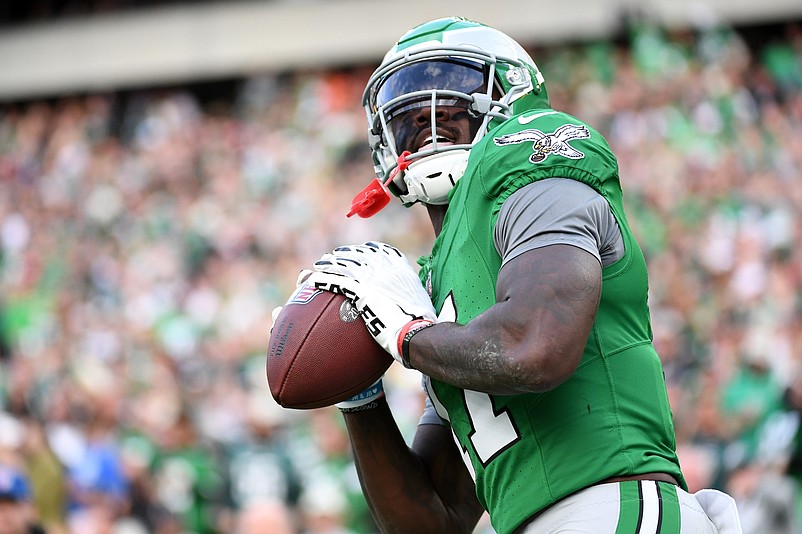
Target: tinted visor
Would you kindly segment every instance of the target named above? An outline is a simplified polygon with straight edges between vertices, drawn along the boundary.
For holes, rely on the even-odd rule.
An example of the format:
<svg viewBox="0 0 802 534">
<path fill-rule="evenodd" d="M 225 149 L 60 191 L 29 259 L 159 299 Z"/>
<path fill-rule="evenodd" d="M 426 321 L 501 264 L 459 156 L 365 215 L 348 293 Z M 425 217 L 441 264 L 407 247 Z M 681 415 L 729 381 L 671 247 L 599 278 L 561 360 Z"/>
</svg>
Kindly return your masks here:
<svg viewBox="0 0 802 534">
<path fill-rule="evenodd" d="M 486 92 L 486 70 L 482 64 L 451 59 L 422 61 L 408 65 L 390 74 L 379 87 L 374 101 L 376 107 L 380 107 L 395 98 L 412 92 L 436 89 L 456 91 L 470 95 L 477 92 Z"/>
<path fill-rule="evenodd" d="M 422 61 L 405 66 L 387 77 L 377 90 L 375 103 L 380 109 L 392 135 L 396 150 L 399 154 L 404 151 L 416 152 L 415 140 L 421 132 L 435 127 L 433 118 L 437 116 L 437 122 L 448 118 L 448 126 L 438 122 L 437 126 L 439 135 L 446 133 L 441 128 L 451 129 L 450 139 L 457 138 L 454 129 L 467 129 L 470 138 L 461 140 L 468 144 L 478 130 L 483 118 L 468 111 L 471 100 L 468 96 L 478 92 L 486 93 L 487 70 L 479 63 L 455 59 L 443 59 L 432 61 Z M 431 126 L 416 120 L 419 109 L 431 109 L 427 116 L 432 122 Z M 439 117 L 440 109 L 445 114 Z"/>
</svg>

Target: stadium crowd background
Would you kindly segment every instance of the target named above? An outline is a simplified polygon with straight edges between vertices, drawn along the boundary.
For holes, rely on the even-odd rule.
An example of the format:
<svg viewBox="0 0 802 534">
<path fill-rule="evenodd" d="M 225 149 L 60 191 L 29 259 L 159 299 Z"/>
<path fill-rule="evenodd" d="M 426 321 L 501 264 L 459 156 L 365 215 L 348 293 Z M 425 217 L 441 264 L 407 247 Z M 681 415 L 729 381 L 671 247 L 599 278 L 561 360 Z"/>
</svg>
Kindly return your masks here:
<svg viewBox="0 0 802 534">
<path fill-rule="evenodd" d="M 378 238 L 396 245 L 413 258 L 425 252 L 432 233 L 422 212 L 393 205 L 370 221 L 345 219 L 350 200 L 372 177 L 360 96 L 373 64 L 345 69 L 284 72 L 225 82 L 4 103 L 0 111 L 0 463 L 14 466 L 30 479 L 35 517 L 49 532 L 69 534 L 364 533 L 374 532 L 351 460 L 347 438 L 337 410 L 285 411 L 271 401 L 263 372 L 271 310 L 291 292 L 297 272 L 336 245 Z M 802 533 L 802 526 L 802 252 L 802 24 L 791 23 L 755 31 L 720 26 L 672 32 L 640 20 L 618 40 L 544 47 L 532 52 L 546 76 L 553 106 L 579 116 L 604 133 L 618 156 L 629 214 L 649 261 L 654 338 L 664 363 L 675 417 L 680 455 L 691 489 L 721 487 L 738 499 L 745 532 Z M 405 432 L 412 434 L 422 401 L 417 375 L 392 366 L 386 388 Z"/>
</svg>

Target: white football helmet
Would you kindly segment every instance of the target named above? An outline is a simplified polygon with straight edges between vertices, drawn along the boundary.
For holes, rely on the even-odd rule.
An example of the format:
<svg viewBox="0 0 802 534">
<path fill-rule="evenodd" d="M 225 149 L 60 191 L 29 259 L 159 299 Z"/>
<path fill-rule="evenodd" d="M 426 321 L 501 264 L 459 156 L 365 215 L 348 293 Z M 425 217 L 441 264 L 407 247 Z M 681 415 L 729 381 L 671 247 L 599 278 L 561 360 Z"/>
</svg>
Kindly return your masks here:
<svg viewBox="0 0 802 534">
<path fill-rule="evenodd" d="M 518 43 L 504 33 L 482 24 L 462 18 L 443 18 L 424 23 L 407 32 L 387 54 L 368 82 L 363 97 L 369 128 L 368 136 L 378 180 L 407 206 L 420 202 L 431 204 L 446 204 L 449 193 L 465 171 L 470 150 L 490 129 L 513 115 L 531 109 L 548 108 L 549 104 L 543 76 L 530 56 Z M 438 106 L 442 109 L 463 108 L 469 118 L 471 142 L 457 144 L 437 131 Z M 423 143 L 417 135 L 420 129 L 401 119 L 411 110 L 429 112 L 431 133 Z"/>
</svg>

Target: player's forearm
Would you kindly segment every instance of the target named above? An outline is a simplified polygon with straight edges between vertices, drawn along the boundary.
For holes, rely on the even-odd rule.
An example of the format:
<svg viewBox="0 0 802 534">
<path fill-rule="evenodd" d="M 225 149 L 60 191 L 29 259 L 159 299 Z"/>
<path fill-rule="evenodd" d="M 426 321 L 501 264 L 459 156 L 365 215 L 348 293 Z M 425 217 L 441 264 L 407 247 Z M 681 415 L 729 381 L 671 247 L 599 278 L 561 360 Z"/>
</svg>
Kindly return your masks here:
<svg viewBox="0 0 802 534">
<path fill-rule="evenodd" d="M 463 326 L 454 322 L 438 324 L 415 333 L 408 344 L 411 366 L 431 377 L 465 389 L 503 395 L 547 391 L 559 386 L 572 375 L 580 361 L 595 318 L 601 290 L 601 269 L 597 259 L 582 249 L 565 245 L 554 245 L 522 254 L 505 265 L 499 275 L 495 304 Z"/>
<path fill-rule="evenodd" d="M 551 390 L 559 385 L 573 373 L 580 359 L 587 334 L 577 340 L 574 333 L 546 327 L 532 320 L 526 330 L 518 328 L 508 313 L 500 309 L 509 304 L 498 304 L 465 326 L 450 322 L 439 324 L 416 333 L 409 344 L 410 363 L 412 367 L 431 377 L 465 389 L 500 395 L 508 395 Z"/>
<path fill-rule="evenodd" d="M 375 408 L 354 413 L 345 413 L 344 417 L 350 438 L 361 484 L 374 518 L 382 532 L 423 534 L 429 532 L 465 532 L 456 525 L 439 496 L 424 463 L 407 445 L 394 420 L 386 401 L 382 399 Z"/>
<path fill-rule="evenodd" d="M 443 323 L 416 334 L 409 346 L 410 362 L 412 367 L 433 378 L 466 389 L 494 394 L 505 395 L 548 389 L 547 385 L 535 383 L 537 377 L 533 376 L 517 362 L 506 347 L 498 331 L 485 331 L 460 325 L 456 323 Z"/>
</svg>

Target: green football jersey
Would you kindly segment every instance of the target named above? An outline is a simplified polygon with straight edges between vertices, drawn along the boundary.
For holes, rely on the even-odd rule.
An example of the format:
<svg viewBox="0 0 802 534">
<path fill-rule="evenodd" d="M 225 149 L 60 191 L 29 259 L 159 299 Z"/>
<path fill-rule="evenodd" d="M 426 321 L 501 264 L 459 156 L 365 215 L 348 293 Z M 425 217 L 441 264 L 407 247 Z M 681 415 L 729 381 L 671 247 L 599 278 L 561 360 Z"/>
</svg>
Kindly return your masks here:
<svg viewBox="0 0 802 534">
<path fill-rule="evenodd" d="M 616 159 L 602 136 L 583 122 L 553 109 L 527 112 L 502 123 L 473 148 L 467 170 L 450 195 L 448 211 L 429 258 L 422 260 L 421 274 L 441 319 L 465 324 L 495 303 L 495 288 L 502 261 L 494 245 L 493 232 L 502 203 L 518 189 L 537 180 L 555 177 L 576 179 L 591 186 L 607 200 L 624 236 L 625 256 L 603 269 L 603 284 L 600 305 L 580 365 L 570 379 L 552 391 L 501 397 L 462 389 L 434 380 L 428 381 L 428 391 L 439 414 L 449 421 L 476 484 L 477 496 L 490 515 L 493 526 L 499 534 L 511 533 L 520 523 L 565 496 L 610 477 L 655 472 L 669 472 L 684 484 L 675 450 L 675 436 L 661 362 L 653 346 L 647 297 L 648 285 L 645 260 L 625 217 Z"/>
</svg>

